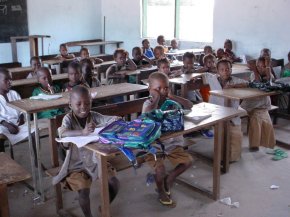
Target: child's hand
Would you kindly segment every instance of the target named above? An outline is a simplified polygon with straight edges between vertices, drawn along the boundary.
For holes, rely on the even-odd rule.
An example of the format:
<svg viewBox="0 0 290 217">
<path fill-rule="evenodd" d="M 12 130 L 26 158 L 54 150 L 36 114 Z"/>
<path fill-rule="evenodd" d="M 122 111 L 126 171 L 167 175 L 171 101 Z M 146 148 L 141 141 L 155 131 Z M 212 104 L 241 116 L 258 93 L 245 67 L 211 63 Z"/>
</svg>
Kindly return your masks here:
<svg viewBox="0 0 290 217">
<path fill-rule="evenodd" d="M 19 130 L 18 126 L 17 126 L 12 123 L 10 123 L 5 121 L 1 124 L 6 127 L 11 134 L 16 134 L 20 131 Z"/>
<path fill-rule="evenodd" d="M 17 120 L 18 126 L 24 125 L 23 124 L 25 123 L 24 119 L 24 115 L 22 113 L 19 117 L 18 122 Z"/>
<path fill-rule="evenodd" d="M 82 132 L 83 135 L 85 136 L 91 134 L 89 133 L 93 133 L 96 127 L 95 123 L 91 122 L 92 123 L 87 123 L 85 127 Z"/>
<path fill-rule="evenodd" d="M 125 52 L 125 58 L 128 59 L 129 58 L 129 54 L 126 50 Z"/>
<path fill-rule="evenodd" d="M 151 102 L 154 103 L 159 102 L 160 98 L 160 93 L 156 90 L 150 90 Z"/>
</svg>

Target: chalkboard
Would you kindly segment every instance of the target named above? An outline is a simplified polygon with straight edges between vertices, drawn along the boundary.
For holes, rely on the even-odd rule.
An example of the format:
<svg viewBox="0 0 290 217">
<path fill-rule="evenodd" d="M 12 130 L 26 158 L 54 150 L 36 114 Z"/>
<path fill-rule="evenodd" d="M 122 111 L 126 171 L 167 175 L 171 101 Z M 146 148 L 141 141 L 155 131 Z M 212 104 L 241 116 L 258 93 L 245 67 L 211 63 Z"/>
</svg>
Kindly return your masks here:
<svg viewBox="0 0 290 217">
<path fill-rule="evenodd" d="M 0 43 L 9 42 L 10 42 L 10 37 L 13 36 L 28 36 L 28 28 L 27 9 L 27 5 L 26 0 L 0 0 Z"/>
</svg>

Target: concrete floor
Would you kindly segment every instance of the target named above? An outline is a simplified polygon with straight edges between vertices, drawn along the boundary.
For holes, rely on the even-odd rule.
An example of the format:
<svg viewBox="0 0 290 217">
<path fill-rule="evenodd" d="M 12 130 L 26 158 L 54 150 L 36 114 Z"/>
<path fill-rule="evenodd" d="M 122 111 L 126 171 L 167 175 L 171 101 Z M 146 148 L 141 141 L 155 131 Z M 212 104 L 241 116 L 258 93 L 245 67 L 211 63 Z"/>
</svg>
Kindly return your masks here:
<svg viewBox="0 0 290 217">
<path fill-rule="evenodd" d="M 114 217 L 180 217 L 290 217 L 290 199 L 289 195 L 290 189 L 290 174 L 289 170 L 290 158 L 284 159 L 280 161 L 271 161 L 271 155 L 265 154 L 265 149 L 261 148 L 259 152 L 251 153 L 248 150 L 248 137 L 244 135 L 242 158 L 239 162 L 231 164 L 229 173 L 221 176 L 221 198 L 231 197 L 232 201 L 241 203 L 239 208 L 232 208 L 221 203 L 207 198 L 180 185 L 175 184 L 173 191 L 173 199 L 177 201 L 177 207 L 173 209 L 161 206 L 157 200 L 157 195 L 154 190 L 154 185 L 147 186 L 145 182 L 145 176 L 150 170 L 147 165 L 142 166 L 135 175 L 132 168 L 118 173 L 118 177 L 121 183 L 121 189 L 116 199 L 111 206 L 111 215 Z M 16 184 L 9 187 L 9 200 L 11 215 L 13 217 L 56 217 L 54 193 L 50 183 L 51 179 L 45 175 L 44 181 L 47 188 L 47 201 L 43 203 L 37 200 L 33 200 L 34 196 L 23 184 Z M 202 184 L 206 188 L 211 189 L 211 167 L 197 159 L 193 166 L 182 176 L 191 182 Z M 78 204 L 78 200 L 77 196 L 74 192 L 64 191 L 64 201 L 66 210 L 74 216 L 83 216 Z M 29 169 L 28 145 L 24 143 L 15 147 L 15 156 L 16 160 Z M 198 136 L 196 145 L 192 146 L 195 151 L 205 153 L 210 156 L 212 153 L 212 140 L 202 138 Z M 98 181 L 92 185 L 91 202 L 94 217 L 98 216 L 97 208 L 100 203 Z M 50 160 L 47 147 L 47 139 L 42 139 L 42 157 L 44 164 L 49 165 Z M 271 190 L 270 186 L 274 184 L 281 187 L 276 190 Z M 285 131 L 283 136 L 289 136 L 289 132 Z"/>
</svg>

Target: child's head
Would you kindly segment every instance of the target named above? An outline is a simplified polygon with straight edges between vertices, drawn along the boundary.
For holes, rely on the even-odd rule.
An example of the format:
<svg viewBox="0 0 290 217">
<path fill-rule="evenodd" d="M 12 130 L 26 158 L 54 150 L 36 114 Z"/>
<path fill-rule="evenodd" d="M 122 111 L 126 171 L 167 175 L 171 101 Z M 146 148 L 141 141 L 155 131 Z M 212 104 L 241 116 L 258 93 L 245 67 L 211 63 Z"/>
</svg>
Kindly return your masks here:
<svg viewBox="0 0 290 217">
<path fill-rule="evenodd" d="M 158 60 L 157 64 L 158 70 L 158 72 L 161 72 L 166 74 L 167 76 L 170 72 L 170 63 L 168 59 L 167 58 L 163 58 L 163 59 Z"/>
<path fill-rule="evenodd" d="M 68 51 L 67 46 L 66 44 L 60 44 L 59 49 L 61 55 L 63 56 L 67 56 L 68 55 Z"/>
<path fill-rule="evenodd" d="M 203 59 L 203 63 L 205 67 L 209 68 L 213 68 L 215 65 L 215 56 L 212 54 L 208 54 L 204 56 Z"/>
<path fill-rule="evenodd" d="M 215 54 L 217 54 L 217 58 L 220 59 L 222 59 L 224 57 L 225 53 L 223 49 L 222 48 L 218 48 L 220 49 L 217 49 L 217 53 Z"/>
<path fill-rule="evenodd" d="M 42 67 L 37 70 L 37 79 L 39 84 L 44 88 L 48 88 L 52 85 L 52 81 L 51 72 L 49 68 L 45 67 Z"/>
<path fill-rule="evenodd" d="M 259 57 L 256 61 L 256 65 L 258 73 L 262 76 L 265 76 L 266 74 L 266 58 L 264 57 Z"/>
<path fill-rule="evenodd" d="M 232 48 L 232 41 L 230 39 L 226 39 L 224 43 L 224 47 L 226 50 L 230 50 L 231 52 Z"/>
<path fill-rule="evenodd" d="M 211 46 L 207 45 L 204 47 L 204 53 L 205 55 L 210 54 L 214 53 L 213 52 L 213 50 Z"/>
<path fill-rule="evenodd" d="M 164 55 L 164 50 L 163 46 L 158 45 L 158 46 L 155 47 L 153 53 L 154 51 L 154 55 L 156 59 L 159 59 L 163 57 Z"/>
<path fill-rule="evenodd" d="M 68 77 L 70 85 L 75 85 L 79 84 L 82 78 L 81 69 L 80 64 L 78 62 L 75 61 L 71 62 L 68 66 Z"/>
<path fill-rule="evenodd" d="M 113 55 L 115 62 L 116 60 L 117 65 L 122 66 L 124 66 L 126 63 L 127 56 L 127 52 L 123 49 L 120 48 L 116 49 Z"/>
<path fill-rule="evenodd" d="M 149 91 L 155 90 L 155 91 L 159 92 L 161 99 L 164 100 L 167 98 L 169 91 L 169 80 L 167 75 L 163 73 L 159 72 L 153 72 L 149 77 Z"/>
<path fill-rule="evenodd" d="M 0 88 L 1 92 L 7 93 L 7 91 L 8 93 L 11 87 L 11 79 L 12 81 L 9 71 L 5 68 L 0 68 Z"/>
<path fill-rule="evenodd" d="M 263 48 L 260 53 L 260 57 L 267 57 L 271 58 L 271 50 L 267 48 Z"/>
<path fill-rule="evenodd" d="M 142 45 L 145 49 L 149 49 L 150 47 L 150 43 L 148 39 L 144 39 L 143 41 L 142 39 Z"/>
<path fill-rule="evenodd" d="M 90 57 L 90 53 L 88 49 L 88 48 L 83 47 L 82 49 L 81 47 L 80 54 L 81 59 L 89 58 Z"/>
<path fill-rule="evenodd" d="M 41 62 L 39 57 L 33 56 L 32 58 L 31 56 L 30 63 L 30 64 L 34 73 L 35 72 L 41 67 Z"/>
<path fill-rule="evenodd" d="M 158 45 L 164 46 L 165 44 L 165 37 L 162 35 L 160 35 L 157 37 L 157 41 Z"/>
<path fill-rule="evenodd" d="M 223 59 L 217 62 L 217 71 L 219 75 L 222 80 L 228 80 L 231 76 L 232 69 L 232 65 L 230 61 L 225 59 Z"/>
<path fill-rule="evenodd" d="M 80 118 L 87 118 L 91 110 L 91 97 L 89 89 L 83 86 L 79 85 L 77 86 L 75 86 L 70 93 L 70 103 L 69 101 L 70 107 L 75 115 Z"/>
<path fill-rule="evenodd" d="M 140 47 L 134 47 L 132 50 L 132 55 L 134 60 L 139 61 L 142 59 L 142 51 Z"/>
<path fill-rule="evenodd" d="M 86 59 L 82 59 L 80 62 L 81 68 L 81 72 L 84 79 L 86 81 L 89 83 L 91 83 L 87 81 L 90 81 L 93 77 L 93 64 L 91 60 L 87 58 Z"/>
<path fill-rule="evenodd" d="M 178 49 L 178 41 L 176 39 L 172 39 L 171 41 L 171 45 L 172 49 Z"/>
<path fill-rule="evenodd" d="M 186 52 L 183 56 L 183 67 L 187 69 L 193 69 L 194 67 L 195 55 L 191 52 Z"/>
</svg>

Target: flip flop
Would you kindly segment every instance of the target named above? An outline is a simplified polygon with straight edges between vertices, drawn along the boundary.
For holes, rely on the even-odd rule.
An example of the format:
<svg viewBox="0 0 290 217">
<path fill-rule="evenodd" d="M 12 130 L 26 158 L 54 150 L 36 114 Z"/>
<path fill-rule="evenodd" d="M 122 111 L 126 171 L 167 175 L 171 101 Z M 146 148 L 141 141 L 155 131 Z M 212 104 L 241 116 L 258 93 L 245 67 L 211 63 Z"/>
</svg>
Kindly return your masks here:
<svg viewBox="0 0 290 217">
<path fill-rule="evenodd" d="M 274 152 L 274 157 L 271 159 L 275 161 L 281 160 L 288 157 L 288 154 L 284 151 L 280 149 L 275 149 Z"/>
<path fill-rule="evenodd" d="M 176 206 L 176 202 L 175 202 L 171 199 L 168 200 L 170 201 L 164 201 L 160 199 L 159 198 L 159 202 L 164 206 L 166 206 L 170 208 L 175 208 Z"/>
</svg>

